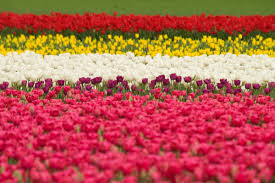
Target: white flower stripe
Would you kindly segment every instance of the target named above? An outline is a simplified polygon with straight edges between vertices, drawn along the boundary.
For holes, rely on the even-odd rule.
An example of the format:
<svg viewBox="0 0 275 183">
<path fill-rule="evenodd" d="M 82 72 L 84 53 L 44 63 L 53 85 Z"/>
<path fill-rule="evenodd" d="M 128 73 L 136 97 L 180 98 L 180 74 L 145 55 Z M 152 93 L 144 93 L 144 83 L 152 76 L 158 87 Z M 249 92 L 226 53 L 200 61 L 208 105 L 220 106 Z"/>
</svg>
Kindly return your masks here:
<svg viewBox="0 0 275 183">
<path fill-rule="evenodd" d="M 153 79 L 157 76 L 163 74 L 167 76 L 172 73 L 183 76 L 195 76 L 201 79 L 210 78 L 214 81 L 218 82 L 222 77 L 231 80 L 238 79 L 245 82 L 260 83 L 271 81 L 275 81 L 275 59 L 266 55 L 255 55 L 251 56 L 245 55 L 235 55 L 231 54 L 189 57 L 176 57 L 162 56 L 158 55 L 153 58 L 150 56 L 141 57 L 143 56 L 136 57 L 133 53 L 127 53 L 127 55 L 95 54 L 90 54 L 72 55 L 68 53 L 59 55 L 48 55 L 44 57 L 33 52 L 27 51 L 21 54 L 15 52 L 10 53 L 6 56 L 0 55 L 0 82 L 6 81 L 11 82 L 20 82 L 23 80 L 39 80 L 49 78 L 54 80 L 63 79 L 68 81 L 75 82 L 81 77 L 91 77 L 102 76 L 103 80 L 114 79 L 118 75 L 122 75 L 125 79 L 140 83 L 143 78 Z"/>
</svg>

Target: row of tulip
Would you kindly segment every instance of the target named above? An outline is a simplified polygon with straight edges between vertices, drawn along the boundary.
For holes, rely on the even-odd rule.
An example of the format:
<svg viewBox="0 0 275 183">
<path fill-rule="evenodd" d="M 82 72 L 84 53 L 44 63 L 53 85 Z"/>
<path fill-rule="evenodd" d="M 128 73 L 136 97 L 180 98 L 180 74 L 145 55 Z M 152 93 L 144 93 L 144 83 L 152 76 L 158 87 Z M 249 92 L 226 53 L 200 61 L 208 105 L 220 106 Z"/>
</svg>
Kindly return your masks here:
<svg viewBox="0 0 275 183">
<path fill-rule="evenodd" d="M 242 40 L 243 36 L 240 34 L 234 40 L 229 36 L 227 40 L 219 39 L 212 36 L 203 36 L 202 39 L 197 39 L 185 38 L 176 36 L 172 38 L 168 38 L 167 34 L 163 35 L 159 35 L 157 39 L 143 39 L 139 38 L 139 34 L 135 34 L 135 38 L 124 39 L 123 36 L 112 36 L 111 34 L 107 35 L 107 39 L 101 36 L 97 38 L 95 37 L 87 36 L 82 39 L 77 39 L 77 37 L 73 35 L 69 36 L 64 36 L 61 34 L 51 35 L 41 35 L 35 36 L 31 35 L 27 36 L 23 34 L 16 36 L 10 34 L 3 37 L 0 35 L 0 54 L 6 55 L 7 53 L 16 51 L 20 53 L 29 50 L 44 55 L 53 55 L 65 53 L 78 54 L 96 53 L 125 54 L 128 52 L 132 52 L 137 56 L 144 56 L 149 55 L 154 56 L 158 54 L 183 57 L 184 56 L 197 56 L 206 54 L 207 55 L 232 53 L 237 55 L 242 54 L 252 55 L 255 54 L 265 54 L 275 58 L 275 49 L 274 51 L 275 41 L 273 38 L 264 38 L 259 35 L 246 40 Z"/>
<path fill-rule="evenodd" d="M 65 104 L 62 100 L 49 97 L 45 99 L 39 99 L 43 94 L 43 90 L 39 89 L 28 92 L 12 90 L 8 89 L 0 93 L 0 182 L 36 182 L 47 183 L 52 182 L 115 183 L 119 182 L 128 183 L 146 183 L 151 182 L 160 183 L 221 182 L 225 183 L 274 182 L 275 178 L 275 111 L 274 100 L 267 96 L 252 97 L 249 93 L 234 96 L 217 94 L 205 94 L 193 99 L 189 99 L 185 102 L 178 101 L 175 96 L 165 95 L 164 101 L 148 100 L 150 96 L 141 96 L 128 93 L 127 100 L 122 100 L 122 94 L 118 94 L 104 98 L 101 92 L 80 91 L 73 89 L 69 90 L 72 98 L 67 98 Z M 23 94 L 27 99 L 22 101 Z"/>
<path fill-rule="evenodd" d="M 141 82 L 146 76 L 150 81 L 159 75 L 164 74 L 168 77 L 170 73 L 175 73 L 184 77 L 189 76 L 198 79 L 210 78 L 217 83 L 220 78 L 225 78 L 230 81 L 237 80 L 242 80 L 243 82 L 264 84 L 265 82 L 275 81 L 275 58 L 264 55 L 255 55 L 251 56 L 245 55 L 241 55 L 237 56 L 233 54 L 219 55 L 213 55 L 207 56 L 205 55 L 193 57 L 171 57 L 158 55 L 154 57 L 149 56 L 141 57 L 137 57 L 131 52 L 125 55 L 99 54 L 90 54 L 72 55 L 68 53 L 59 55 L 42 55 L 27 51 L 21 54 L 15 52 L 10 53 L 6 56 L 0 54 L 0 82 L 7 81 L 13 83 L 19 83 L 23 80 L 31 80 L 29 81 L 43 80 L 47 78 L 51 78 L 55 81 L 63 79 L 71 82 L 75 82 L 81 77 L 94 77 L 101 76 L 104 81 L 115 78 L 118 75 L 122 75 L 128 80 L 136 84 Z"/>
<path fill-rule="evenodd" d="M 169 29 L 176 30 L 183 30 L 209 33 L 214 34 L 221 32 L 224 32 L 228 34 L 242 33 L 246 34 L 255 31 L 260 31 L 265 33 L 274 31 L 274 15 L 264 16 L 257 15 L 236 17 L 232 16 L 206 16 L 203 14 L 198 16 L 196 15 L 188 17 L 162 16 L 157 15 L 155 16 L 130 15 L 114 16 L 108 15 L 104 13 L 100 14 L 91 14 L 87 13 L 83 15 L 72 15 L 56 13 L 52 13 L 52 15 L 43 15 L 25 14 L 21 15 L 13 13 L 4 13 L 0 13 L 0 30 L 4 30 L 7 28 L 14 29 L 25 30 L 29 33 L 47 30 L 53 30 L 57 32 L 65 31 L 67 30 L 79 32 L 85 32 L 86 30 L 99 31 L 104 34 L 107 31 L 111 30 L 115 31 L 118 30 L 122 32 L 137 32 L 141 30 L 152 31 L 158 32 Z"/>
<path fill-rule="evenodd" d="M 148 80 L 148 78 L 143 78 L 139 84 L 134 84 L 124 79 L 124 76 L 118 76 L 113 80 L 103 81 L 101 77 L 89 78 L 91 77 L 81 77 L 75 84 L 64 80 L 58 80 L 55 82 L 50 78 L 40 81 L 31 81 L 23 80 L 20 84 L 10 83 L 6 81 L 0 84 L 0 91 L 8 90 L 11 95 L 20 93 L 21 90 L 26 92 L 29 91 L 41 89 L 43 90 L 40 97 L 45 98 L 49 97 L 52 98 L 59 98 L 64 100 L 71 97 L 70 89 L 80 90 L 78 92 L 89 91 L 97 91 L 102 92 L 103 96 L 110 96 L 119 93 L 123 94 L 124 99 L 130 91 L 131 92 L 136 95 L 140 95 L 142 96 L 146 95 L 150 96 L 150 99 L 163 99 L 161 92 L 169 95 L 171 94 L 175 96 L 180 100 L 185 100 L 189 97 L 193 98 L 206 93 L 234 94 L 235 95 L 240 93 L 251 92 L 254 96 L 261 95 L 268 95 L 275 98 L 275 82 L 270 82 L 262 85 L 258 83 L 245 83 L 238 80 L 231 82 L 226 79 L 220 79 L 219 83 L 212 82 L 211 79 L 197 80 L 189 76 L 185 77 L 180 76 L 174 73 L 167 78 L 163 75 L 159 75 L 153 80 Z M 30 102 L 34 98 L 26 98 Z"/>
</svg>

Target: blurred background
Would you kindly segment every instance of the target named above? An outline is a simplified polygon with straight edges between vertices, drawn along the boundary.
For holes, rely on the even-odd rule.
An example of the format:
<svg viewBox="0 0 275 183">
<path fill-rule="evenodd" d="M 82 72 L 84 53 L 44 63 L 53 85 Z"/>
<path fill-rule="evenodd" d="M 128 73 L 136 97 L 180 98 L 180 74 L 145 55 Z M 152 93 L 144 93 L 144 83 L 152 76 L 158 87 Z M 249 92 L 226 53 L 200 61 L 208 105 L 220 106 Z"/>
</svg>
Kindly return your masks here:
<svg viewBox="0 0 275 183">
<path fill-rule="evenodd" d="M 0 12 L 6 11 L 19 13 L 50 14 L 50 12 L 58 12 L 74 14 L 77 13 L 82 14 L 88 12 L 100 13 L 105 12 L 112 15 L 115 10 L 119 15 L 124 14 L 128 14 L 132 13 L 136 15 L 141 14 L 145 15 L 148 14 L 152 15 L 156 14 L 165 15 L 167 14 L 172 15 L 183 16 L 198 15 L 203 13 L 217 15 L 233 15 L 237 16 L 244 15 L 253 15 L 257 14 L 266 15 L 275 14 L 275 0 L 0 0 Z"/>
</svg>

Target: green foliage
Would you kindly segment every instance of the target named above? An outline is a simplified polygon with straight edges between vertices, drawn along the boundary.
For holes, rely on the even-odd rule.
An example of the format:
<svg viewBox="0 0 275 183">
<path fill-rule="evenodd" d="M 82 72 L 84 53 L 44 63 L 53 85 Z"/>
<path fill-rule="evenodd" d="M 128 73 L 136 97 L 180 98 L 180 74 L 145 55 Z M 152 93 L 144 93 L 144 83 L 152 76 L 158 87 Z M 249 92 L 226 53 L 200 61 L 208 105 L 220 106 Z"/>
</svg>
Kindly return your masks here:
<svg viewBox="0 0 275 183">
<path fill-rule="evenodd" d="M 9 157 L 8 160 L 8 164 L 17 164 L 18 160 L 15 159 L 11 157 Z"/>
<path fill-rule="evenodd" d="M 215 37 L 221 39 L 227 40 L 229 35 L 232 39 L 245 32 L 235 32 L 231 35 L 223 31 L 218 31 L 215 35 L 210 33 L 204 32 L 193 31 L 183 30 L 165 29 L 164 31 L 158 32 L 151 31 L 141 30 L 137 32 L 139 35 L 139 39 L 143 38 L 144 39 L 157 39 L 160 34 L 164 35 L 167 34 L 168 38 L 174 39 L 175 36 L 186 38 L 191 38 L 197 40 L 203 39 L 203 36 L 210 36 Z M 78 39 L 84 41 L 87 36 L 98 39 L 102 38 L 104 40 L 109 40 L 108 35 L 117 36 L 123 36 L 124 39 L 128 39 L 130 38 L 135 39 L 136 33 L 134 31 L 126 32 L 122 32 L 118 30 L 114 31 L 115 30 L 107 30 L 103 35 L 101 31 L 89 30 L 84 31 L 86 32 L 77 32 L 69 30 L 66 30 L 59 33 L 65 36 L 69 36 L 74 35 Z M 32 32 L 31 34 L 26 31 L 28 30 L 22 30 L 11 28 L 6 28 L 0 31 L 1 37 L 5 37 L 9 34 L 20 35 L 22 34 L 29 38 L 30 35 L 39 36 L 42 34 L 50 35 L 55 35 L 58 33 L 53 30 L 45 30 L 36 32 L 36 33 Z M 253 36 L 253 39 L 256 35 L 260 35 L 264 38 L 275 38 L 275 32 L 270 32 L 266 33 L 260 32 L 262 31 L 255 30 L 243 36 L 242 40 L 250 40 Z"/>
</svg>

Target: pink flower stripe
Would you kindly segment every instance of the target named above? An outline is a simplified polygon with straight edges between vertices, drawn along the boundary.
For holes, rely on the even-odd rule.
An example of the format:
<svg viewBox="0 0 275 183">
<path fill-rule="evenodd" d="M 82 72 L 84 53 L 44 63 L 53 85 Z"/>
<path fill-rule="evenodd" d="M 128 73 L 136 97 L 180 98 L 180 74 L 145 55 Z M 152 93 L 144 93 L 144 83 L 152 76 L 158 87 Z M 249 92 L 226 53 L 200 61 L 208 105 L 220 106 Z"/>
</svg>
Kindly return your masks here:
<svg viewBox="0 0 275 183">
<path fill-rule="evenodd" d="M 275 101 L 272 97 L 260 95 L 256 98 L 249 93 L 233 95 L 205 94 L 195 98 L 190 93 L 186 102 L 181 102 L 176 98 L 180 95 L 186 95 L 184 91 L 173 92 L 173 95 L 162 93 L 162 100 L 148 100 L 149 96 L 132 95 L 130 92 L 125 94 L 127 99 L 122 99 L 123 95 L 117 92 L 114 96 L 104 97 L 104 92 L 99 92 L 95 90 L 81 92 L 75 89 L 68 89 L 69 98 L 62 100 L 49 97 L 45 99 L 39 99 L 43 94 L 43 89 L 36 89 L 28 93 L 8 89 L 0 93 L 0 182 L 17 182 L 18 180 L 36 182 L 85 182 L 93 183 L 122 182 L 126 183 L 141 182 L 154 182 L 158 183 L 171 182 L 218 182 L 229 183 L 233 181 L 237 183 L 271 181 L 275 173 Z M 53 91 L 55 96 L 59 91 Z"/>
</svg>

